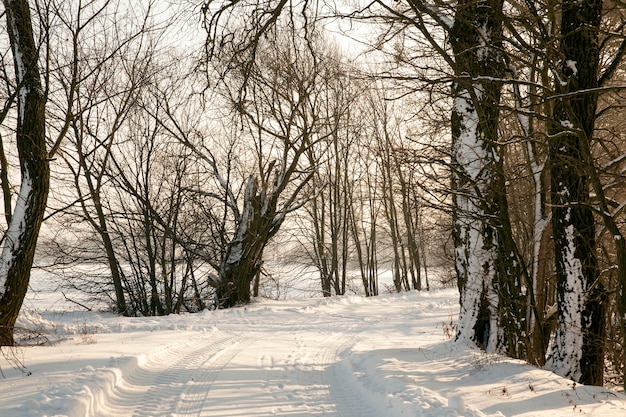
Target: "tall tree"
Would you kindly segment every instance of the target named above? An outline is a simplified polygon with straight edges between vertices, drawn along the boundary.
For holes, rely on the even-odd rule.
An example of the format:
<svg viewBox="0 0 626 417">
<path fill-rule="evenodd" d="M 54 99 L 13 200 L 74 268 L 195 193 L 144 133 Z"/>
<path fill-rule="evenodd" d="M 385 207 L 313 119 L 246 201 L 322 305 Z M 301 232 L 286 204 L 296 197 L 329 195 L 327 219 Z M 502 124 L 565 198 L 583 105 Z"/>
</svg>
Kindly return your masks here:
<svg viewBox="0 0 626 417">
<path fill-rule="evenodd" d="M 29 2 L 25 0 L 4 0 L 5 13 L 7 20 L 7 28 L 14 60 L 17 95 L 17 117 L 16 140 L 21 172 L 21 186 L 3 243 L 2 253 L 0 259 L 0 345 L 14 345 L 14 326 L 28 288 L 31 270 L 37 241 L 47 202 L 50 175 L 45 133 L 45 98 L 40 76 L 38 47 L 34 39 Z"/>
<path fill-rule="evenodd" d="M 264 54 L 248 66 L 244 65 L 232 73 L 229 96 L 233 107 L 242 123 L 242 132 L 250 138 L 255 148 L 250 150 L 254 165 L 246 168 L 250 173 L 245 183 L 241 210 L 236 211 L 235 230 L 226 247 L 219 270 L 219 274 L 214 280 L 220 305 L 227 307 L 240 303 L 247 303 L 250 298 L 250 284 L 260 272 L 263 260 L 263 252 L 270 239 L 277 233 L 287 214 L 303 204 L 306 199 L 301 192 L 313 176 L 315 170 L 306 162 L 306 154 L 309 149 L 332 135 L 335 129 L 327 129 L 333 123 L 321 111 L 320 105 L 325 84 L 336 75 L 336 69 L 326 64 L 316 56 L 313 35 L 305 43 L 296 32 L 297 27 L 292 22 L 282 27 L 282 35 L 275 34 L 256 46 Z"/>
<path fill-rule="evenodd" d="M 505 81 L 505 54 L 503 46 L 503 0 L 462 0 L 457 2 L 452 12 L 443 10 L 450 5 L 445 2 L 438 2 L 439 7 L 417 0 L 409 0 L 412 15 L 387 8 L 392 15 L 414 26 L 453 70 L 451 129 L 452 137 L 451 163 L 453 203 L 453 232 L 457 277 L 460 294 L 459 337 L 466 338 L 491 351 L 501 351 L 517 357 L 524 357 L 523 333 L 525 325 L 525 318 L 519 255 L 514 241 L 508 211 L 502 151 L 498 134 L 502 88 Z M 446 32 L 452 50 L 450 54 L 430 29 L 434 22 L 435 27 Z M 426 21 L 423 16 L 429 16 L 431 21 Z"/>
<path fill-rule="evenodd" d="M 452 135 L 452 183 L 454 207 L 453 219 L 454 223 L 453 233 L 456 250 L 456 265 L 461 304 L 458 329 L 460 336 L 469 338 L 491 351 L 505 351 L 516 356 L 521 356 L 518 347 L 524 317 L 514 311 L 519 307 L 519 300 L 513 300 L 519 291 L 519 271 L 514 271 L 516 262 L 509 231 L 505 181 L 498 146 L 498 130 L 501 89 L 504 76 L 504 58 L 502 54 L 502 40 L 503 0 L 480 1 L 467 0 L 458 2 L 454 23 L 450 30 L 452 47 L 455 60 L 454 72 L 457 78 L 453 86 Z"/>
<path fill-rule="evenodd" d="M 602 0 L 581 1 L 563 0 L 562 5 L 561 37 L 559 48 L 561 55 L 561 70 L 555 82 L 556 94 L 553 111 L 552 122 L 549 127 L 549 150 L 551 182 L 552 223 L 555 248 L 558 318 L 555 340 L 547 365 L 557 373 L 582 383 L 598 385 L 603 384 L 605 316 L 603 303 L 605 295 L 603 285 L 599 280 L 595 244 L 595 223 L 590 198 L 589 171 L 592 166 L 590 145 L 594 132 L 598 95 L 599 47 L 598 35 L 602 11 Z"/>
<path fill-rule="evenodd" d="M 451 80 L 451 149 L 448 153 L 451 173 L 452 210 L 456 273 L 460 294 L 459 337 L 466 338 L 491 351 L 505 352 L 516 357 L 525 356 L 523 339 L 526 318 L 520 255 L 516 247 L 509 217 L 503 159 L 505 155 L 499 136 L 501 97 L 506 78 L 506 53 L 503 40 L 504 4 L 503 0 L 461 0 L 457 2 L 408 0 L 405 8 L 402 4 L 391 6 L 383 1 L 376 2 L 385 12 L 370 7 L 358 15 L 372 21 L 371 13 L 384 24 L 393 26 L 385 31 L 377 46 L 393 40 L 396 44 L 392 53 L 397 62 L 406 63 L 413 73 L 412 79 L 439 96 L 441 92 L 432 86 Z M 430 53 L 413 56 L 405 50 L 420 47 Z M 406 79 L 405 67 L 398 70 L 400 80 Z M 400 34 L 407 34 L 408 43 Z"/>
</svg>

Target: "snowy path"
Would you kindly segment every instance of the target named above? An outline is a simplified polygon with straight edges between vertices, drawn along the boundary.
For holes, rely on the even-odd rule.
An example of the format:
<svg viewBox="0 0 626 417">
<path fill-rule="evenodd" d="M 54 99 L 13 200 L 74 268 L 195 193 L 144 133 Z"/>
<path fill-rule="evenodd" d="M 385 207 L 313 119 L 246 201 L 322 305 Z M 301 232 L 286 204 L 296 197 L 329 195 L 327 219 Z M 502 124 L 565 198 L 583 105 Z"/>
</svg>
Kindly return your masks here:
<svg viewBox="0 0 626 417">
<path fill-rule="evenodd" d="M 554 374 L 452 342 L 448 337 L 457 311 L 455 290 L 383 296 L 369 299 L 353 296 L 339 298 L 278 301 L 262 300 L 247 307 L 186 315 L 150 318 L 126 318 L 105 314 L 47 310 L 40 316 L 26 309 L 21 325 L 48 333 L 52 344 L 22 349 L 16 352 L 32 374 L 23 374 L 0 356 L 0 367 L 7 378 L 0 378 L 0 417 L 262 417 L 270 416 L 397 417 L 498 417 L 507 416 L 548 417 L 576 415 L 611 417 L 626 415 L 626 396 L 603 388 L 576 386 Z"/>
<path fill-rule="evenodd" d="M 380 417 L 367 408 L 361 393 L 352 391 L 335 365 L 342 360 L 341 353 L 350 347 L 350 339 L 341 333 L 281 330 L 269 325 L 264 331 L 249 332 L 244 335 L 205 336 L 183 343 L 173 343 L 150 353 L 144 363 L 125 371 L 109 396 L 99 406 L 96 415 L 145 417 L 166 416 L 186 417 L 197 416 L 238 416 L 245 417 L 279 415 L 300 416 L 323 415 L 342 417 Z"/>
<path fill-rule="evenodd" d="M 126 370 L 116 384 L 109 397 L 101 404 L 97 414 L 111 416 L 134 416 L 199 415 L 197 411 L 201 409 L 208 390 L 223 368 L 227 365 L 229 360 L 240 351 L 242 343 L 234 337 L 224 337 L 220 339 L 199 338 L 188 342 L 171 344 L 150 353 L 144 363 Z"/>
</svg>

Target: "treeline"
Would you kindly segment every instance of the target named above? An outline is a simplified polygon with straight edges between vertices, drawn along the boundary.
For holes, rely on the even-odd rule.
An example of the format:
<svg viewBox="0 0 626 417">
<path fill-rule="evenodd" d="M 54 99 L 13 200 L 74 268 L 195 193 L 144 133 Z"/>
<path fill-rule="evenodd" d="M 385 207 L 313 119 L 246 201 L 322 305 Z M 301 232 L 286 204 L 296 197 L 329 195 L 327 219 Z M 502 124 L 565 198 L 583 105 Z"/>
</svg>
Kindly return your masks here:
<svg viewBox="0 0 626 417">
<path fill-rule="evenodd" d="M 422 195 L 420 172 L 410 156 L 415 149 L 404 142 L 405 116 L 400 104 L 385 96 L 383 82 L 369 76 L 364 68 L 349 61 L 321 29 L 303 20 L 280 19 L 269 35 L 257 41 L 254 61 L 245 60 L 236 44 L 222 45 L 219 56 L 203 51 L 202 42 L 184 35 L 185 21 L 162 19 L 158 4 L 132 5 L 119 0 L 83 3 L 31 4 L 34 41 L 39 52 L 37 63 L 46 103 L 44 119 L 51 181 L 36 266 L 63 278 L 63 285 L 100 302 L 104 299 L 117 313 L 132 316 L 160 315 L 247 303 L 263 289 L 265 247 L 288 220 L 288 249 L 296 253 L 295 261 L 312 265 L 319 271 L 318 290 L 324 297 L 356 290 L 369 296 L 380 293 L 378 275 L 383 268 L 393 269 L 393 288 L 397 291 L 428 288 L 425 235 L 444 244 L 449 238 L 424 226 L 437 218 L 424 218 L 431 202 Z M 16 69 L 7 53 L 3 62 L 5 108 L 2 181 L 7 226 L 15 203 L 20 171 L 15 166 L 14 131 L 20 111 L 15 102 Z M 199 26 L 203 14 L 182 9 L 177 19 L 193 17 Z M 2 327 L 12 339 L 10 318 Z M 192 44 L 193 48 L 177 46 L 177 42 Z"/>
<path fill-rule="evenodd" d="M 393 6 L 381 1 L 356 15 L 364 19 L 375 18 L 389 28 L 378 37 L 381 45 L 394 45 L 390 52 L 396 59 L 398 71 L 411 71 L 415 90 L 442 93 L 441 82 L 447 83 L 451 137 L 448 159 L 451 176 L 451 207 L 456 266 L 461 305 L 457 337 L 470 339 L 485 350 L 504 353 L 546 367 L 575 381 L 590 384 L 603 384 L 606 377 L 623 382 L 624 294 L 623 192 L 623 141 L 620 132 L 622 85 L 624 65 L 623 4 L 609 1 L 508 2 L 498 1 L 421 2 L 416 0 Z"/>
</svg>

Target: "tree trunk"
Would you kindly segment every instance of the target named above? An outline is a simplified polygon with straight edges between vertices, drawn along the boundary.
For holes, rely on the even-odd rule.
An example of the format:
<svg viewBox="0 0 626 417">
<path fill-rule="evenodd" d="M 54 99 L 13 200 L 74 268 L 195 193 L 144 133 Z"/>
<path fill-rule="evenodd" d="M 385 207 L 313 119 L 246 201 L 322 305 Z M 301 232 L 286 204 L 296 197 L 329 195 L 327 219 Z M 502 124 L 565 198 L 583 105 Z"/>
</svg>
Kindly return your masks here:
<svg viewBox="0 0 626 417">
<path fill-rule="evenodd" d="M 522 356 L 520 339 L 525 327 L 525 315 L 519 312 L 523 311 L 519 267 L 508 217 L 505 181 L 502 169 L 502 158 L 497 154 L 499 106 L 504 66 L 502 54 L 502 0 L 481 1 L 465 0 L 458 3 L 453 27 L 450 31 L 450 42 L 454 51 L 456 81 L 453 87 L 452 135 L 453 234 L 456 256 L 456 265 L 461 307 L 459 317 L 458 336 L 470 339 L 487 350 L 505 352 L 517 357 Z"/>
<path fill-rule="evenodd" d="M 350 228 L 350 232 L 352 236 L 357 257 L 357 259 L 360 271 L 361 279 L 366 298 L 374 295 L 370 291 L 367 268 L 367 263 L 366 256 L 361 245 L 361 239 L 359 235 L 359 228 L 356 219 L 356 215 L 354 205 L 354 196 L 349 203 L 349 212 L 348 212 Z"/>
<path fill-rule="evenodd" d="M 219 308 L 227 308 L 248 303 L 251 297 L 251 283 L 260 272 L 262 265 L 263 252 L 266 245 L 278 230 L 283 219 L 283 214 L 276 214 L 276 200 L 277 196 L 273 194 L 268 197 L 264 192 L 257 192 L 257 184 L 253 178 L 249 178 L 244 195 L 244 207 L 234 236 L 228 246 L 221 267 L 219 277 L 211 284 L 215 287 Z"/>
<path fill-rule="evenodd" d="M 369 290 L 371 296 L 377 296 L 379 293 L 378 270 L 378 253 L 377 249 L 378 247 L 377 232 L 378 234 L 376 219 L 377 215 L 375 210 L 373 209 L 375 202 L 371 196 L 370 198 L 369 204 L 370 208 L 370 219 L 369 242 L 366 244 L 367 248 L 367 266 Z"/>
<path fill-rule="evenodd" d="M 106 222 L 103 216 L 104 214 L 98 213 L 98 218 L 100 225 L 104 228 L 99 228 L 98 231 L 102 239 L 110 271 L 115 293 L 116 307 L 116 313 L 126 316 L 130 316 L 130 312 L 127 307 L 122 279 L 120 272 L 119 265 L 117 261 L 117 257 L 114 250 L 113 244 L 108 231 L 106 228 Z"/>
<path fill-rule="evenodd" d="M 90 168 L 86 160 L 83 148 L 83 143 L 80 134 L 80 129 L 75 127 L 79 163 L 83 170 L 85 179 L 89 190 L 89 196 L 93 202 L 96 215 L 95 220 L 88 210 L 85 203 L 86 199 L 81 195 L 81 204 L 85 217 L 99 235 L 102 241 L 105 251 L 115 293 L 116 305 L 116 312 L 126 316 L 130 313 L 127 308 L 122 280 L 116 255 L 111 237 L 108 230 L 107 222 L 102 203 L 100 192 L 101 177 L 93 178 Z M 82 194 L 79 184 L 78 176 L 75 180 L 76 189 Z M 107 155 L 110 151 L 110 147 L 107 147 Z"/>
<path fill-rule="evenodd" d="M 331 288 L 331 278 L 326 253 L 326 214 L 325 195 L 321 191 L 319 195 L 315 195 L 312 199 L 312 206 L 311 211 L 313 223 L 312 226 L 314 230 L 313 243 L 313 251 L 314 261 L 320 274 L 320 280 L 323 297 L 329 297 L 332 295 Z M 317 181 L 316 177 L 311 181 Z"/>
<path fill-rule="evenodd" d="M 523 133 L 525 140 L 528 167 L 531 175 L 533 187 L 532 236 L 532 253 L 529 264 L 530 270 L 526 276 L 526 332 L 527 336 L 526 351 L 526 360 L 530 363 L 540 367 L 545 365 L 546 356 L 553 320 L 545 314 L 549 306 L 555 302 L 550 296 L 548 285 L 553 272 L 551 231 L 549 230 L 550 218 L 546 211 L 548 187 L 546 185 L 546 158 L 539 151 L 534 129 L 535 119 L 528 116 L 524 108 L 541 111 L 538 108 L 546 106 L 545 102 L 539 102 L 540 96 L 535 86 L 528 87 L 527 97 L 523 96 L 520 88 L 521 82 L 516 81 L 512 84 L 515 100 L 515 106 L 518 111 L 517 118 Z M 529 66 L 529 71 L 526 79 L 532 82 L 538 78 L 544 80 L 549 80 L 548 67 L 540 68 L 537 56 Z M 514 80 L 520 80 L 515 68 L 508 66 Z"/>
<path fill-rule="evenodd" d="M 13 335 L 15 323 L 28 288 L 29 281 L 36 245 L 46 206 L 49 187 L 49 165 L 46 147 L 45 132 L 45 100 L 41 83 L 38 64 L 38 50 L 34 40 L 29 5 L 26 0 L 4 0 L 5 11 L 7 18 L 7 27 L 13 53 L 18 92 L 17 121 L 17 144 L 21 173 L 21 185 L 12 217 L 5 236 L 0 263 L 0 345 L 14 345 Z"/>
<path fill-rule="evenodd" d="M 599 385 L 603 384 L 605 317 L 603 304 L 605 291 L 599 280 L 595 240 L 595 223 L 590 202 L 588 176 L 591 165 L 589 146 L 594 130 L 597 96 L 599 56 L 598 33 L 603 3 L 599 0 L 583 1 L 565 0 L 563 4 L 560 51 L 563 57 L 561 78 L 556 83 L 557 93 L 580 93 L 562 96 L 555 101 L 550 132 L 551 193 L 553 234 L 555 247 L 558 313 L 558 319 L 555 340 L 547 366 L 560 375 L 585 384 Z"/>
<path fill-rule="evenodd" d="M 385 142 L 381 144 L 380 152 L 382 155 L 381 169 L 383 172 L 383 183 L 382 187 L 383 199 L 383 206 L 385 210 L 385 215 L 389 228 L 389 233 L 391 240 L 393 254 L 392 269 L 393 282 L 396 292 L 400 292 L 411 289 L 407 285 L 407 270 L 400 228 L 399 229 L 398 215 L 394 196 L 393 183 L 393 177 L 391 169 L 392 159 L 389 136 L 385 126 L 383 126 L 382 138 Z"/>
</svg>

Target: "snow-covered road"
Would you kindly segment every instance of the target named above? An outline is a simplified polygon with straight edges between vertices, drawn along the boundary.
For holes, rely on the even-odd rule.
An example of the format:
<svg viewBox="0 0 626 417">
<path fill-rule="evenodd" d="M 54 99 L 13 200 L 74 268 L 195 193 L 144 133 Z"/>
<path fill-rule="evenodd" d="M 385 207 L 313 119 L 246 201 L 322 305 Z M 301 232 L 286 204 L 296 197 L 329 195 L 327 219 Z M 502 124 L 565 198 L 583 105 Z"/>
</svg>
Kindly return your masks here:
<svg viewBox="0 0 626 417">
<path fill-rule="evenodd" d="M 87 416 L 179 417 L 186 416 L 235 417 L 280 416 L 392 417 L 407 416 L 551 416 L 569 415 L 626 416 L 626 396 L 603 388 L 574 386 L 568 381 L 516 361 L 484 353 L 449 340 L 457 310 L 457 294 L 454 289 L 368 298 L 349 296 L 329 299 L 263 300 L 244 308 L 156 318 L 123 318 L 108 314 L 76 312 L 47 308 L 40 315 L 31 309 L 43 303 L 34 296 L 26 306 L 21 324 L 48 334 L 50 342 L 47 346 L 25 347 L 15 352 L 28 368 L 26 373 L 11 367 L 6 359 L 0 359 L 0 366 L 6 377 L 0 380 L 0 417 Z"/>
<path fill-rule="evenodd" d="M 245 314 L 212 313 L 226 319 L 228 331 L 221 331 L 216 327 L 184 341 L 169 343 L 150 352 L 138 366 L 123 367 L 122 375 L 95 411 L 96 415 L 118 416 L 129 415 L 139 417 L 162 416 L 260 416 L 283 415 L 296 416 L 329 415 L 341 417 L 380 417 L 367 404 L 364 393 L 354 389 L 356 380 L 347 380 L 351 373 L 346 369 L 350 350 L 366 329 L 355 317 L 344 316 L 342 321 L 329 320 L 324 314 L 321 319 L 313 313 L 304 313 L 305 317 L 294 315 L 294 308 L 286 314 L 279 314 L 275 308 L 267 307 L 256 313 L 244 310 Z M 277 312 L 275 321 L 271 310 Z"/>
</svg>

